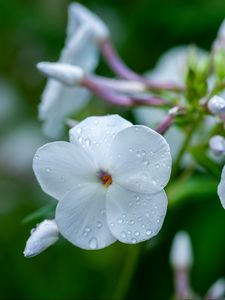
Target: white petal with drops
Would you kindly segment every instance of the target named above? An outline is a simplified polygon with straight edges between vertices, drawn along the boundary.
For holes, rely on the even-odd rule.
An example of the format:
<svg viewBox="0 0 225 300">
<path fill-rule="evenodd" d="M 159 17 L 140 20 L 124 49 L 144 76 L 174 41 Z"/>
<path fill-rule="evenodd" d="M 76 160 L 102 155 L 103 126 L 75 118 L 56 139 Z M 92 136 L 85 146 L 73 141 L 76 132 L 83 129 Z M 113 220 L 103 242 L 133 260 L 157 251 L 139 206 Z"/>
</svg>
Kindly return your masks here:
<svg viewBox="0 0 225 300">
<path fill-rule="evenodd" d="M 116 136 L 111 145 L 110 170 L 113 180 L 125 188 L 130 189 L 128 190 L 144 193 L 155 193 L 161 191 L 168 182 L 171 171 L 171 155 L 169 146 L 164 137 L 147 127 L 140 125 L 129 127 L 119 132 Z"/>
<path fill-rule="evenodd" d="M 222 171 L 221 178 L 220 182 L 218 186 L 217 191 L 219 197 L 222 205 L 225 210 L 225 166 L 224 166 Z"/>
<path fill-rule="evenodd" d="M 58 204 L 56 211 L 56 220 L 60 233 L 73 244 L 83 249 L 94 250 L 103 248 L 115 242 L 115 239 L 111 233 L 107 224 L 106 217 L 105 203 L 107 190 L 99 183 L 97 184 L 83 184 L 68 193 Z"/>
<path fill-rule="evenodd" d="M 96 164 L 105 171 L 107 171 L 108 167 L 110 146 L 117 133 L 123 129 L 133 125 L 126 120 L 117 115 L 108 115 L 110 116 L 89 117 L 70 130 L 70 141 L 73 143 L 80 143 L 84 148 L 92 157 Z"/>
<path fill-rule="evenodd" d="M 132 243 L 134 244 L 149 239 L 158 233 L 162 226 L 167 209 L 167 198 L 164 191 L 154 194 L 145 194 L 132 192 L 116 184 L 109 187 L 107 194 L 106 207 L 107 218 L 110 229 L 113 235 L 122 242 L 127 243 Z"/>
<path fill-rule="evenodd" d="M 96 170 L 90 159 L 86 153 L 79 145 L 75 145 L 67 142 L 54 142 L 45 145 L 37 150 L 33 162 L 33 169 L 36 176 L 43 190 L 44 191 L 51 196 L 59 200 L 61 200 L 71 189 L 75 188 L 80 184 L 84 182 L 97 182 Z"/>
</svg>

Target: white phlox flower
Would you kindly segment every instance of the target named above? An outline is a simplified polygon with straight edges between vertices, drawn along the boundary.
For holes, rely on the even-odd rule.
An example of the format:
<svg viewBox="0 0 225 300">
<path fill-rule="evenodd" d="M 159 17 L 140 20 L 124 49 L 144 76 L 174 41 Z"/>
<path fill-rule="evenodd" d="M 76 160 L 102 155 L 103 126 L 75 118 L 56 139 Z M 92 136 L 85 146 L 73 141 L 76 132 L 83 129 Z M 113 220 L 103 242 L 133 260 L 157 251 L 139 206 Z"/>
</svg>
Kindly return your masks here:
<svg viewBox="0 0 225 300">
<path fill-rule="evenodd" d="M 219 300 L 220 299 L 224 299 L 225 291 L 225 280 L 224 278 L 220 278 L 212 285 L 207 293 L 207 295 L 206 299 L 215 299 Z"/>
<path fill-rule="evenodd" d="M 69 87 L 53 79 L 49 79 L 42 95 L 42 99 L 39 108 L 39 116 L 40 120 L 44 121 L 44 131 L 47 136 L 54 138 L 59 137 L 63 130 L 64 120 L 72 114 L 78 111 L 86 105 L 90 97 L 90 94 L 88 90 L 79 86 Z M 60 56 L 59 61 L 61 63 L 69 64 L 79 66 L 86 74 L 93 72 L 98 64 L 99 56 L 99 52 L 95 41 L 93 37 L 93 30 L 89 25 L 79 21 L 78 18 L 74 12 L 73 6 L 69 6 L 69 16 L 67 30 L 67 36 L 65 44 Z"/>
<path fill-rule="evenodd" d="M 24 256 L 27 257 L 31 257 L 35 256 L 39 254 L 52 245 L 58 240 L 59 236 L 59 232 L 55 220 L 45 220 L 38 224 L 37 227 L 31 230 L 31 234 L 29 238 L 26 243 L 26 246 L 24 252 Z"/>
<path fill-rule="evenodd" d="M 190 238 L 187 232 L 183 231 L 180 231 L 175 235 L 172 246 L 171 251 L 170 259 L 171 265 L 175 268 L 180 269 L 184 269 L 189 268 L 192 264 L 193 260 L 192 247 Z"/>
<path fill-rule="evenodd" d="M 169 146 L 161 135 L 147 127 L 140 125 L 134 125 L 117 115 L 98 117 L 89 117 L 70 130 L 70 142 L 54 142 L 45 145 L 38 150 L 33 161 L 33 168 L 36 176 L 44 192 L 59 200 L 56 211 L 55 219 L 60 232 L 65 238 L 78 247 L 85 249 L 98 249 L 103 248 L 118 240 L 125 243 L 134 244 L 149 239 L 158 233 L 163 223 L 167 208 L 167 199 L 164 188 L 169 179 L 171 171 L 171 158 Z"/>
<path fill-rule="evenodd" d="M 224 166 L 222 171 L 221 178 L 220 182 L 218 186 L 217 191 L 219 198 L 224 209 L 225 209 L 225 166 Z"/>
</svg>

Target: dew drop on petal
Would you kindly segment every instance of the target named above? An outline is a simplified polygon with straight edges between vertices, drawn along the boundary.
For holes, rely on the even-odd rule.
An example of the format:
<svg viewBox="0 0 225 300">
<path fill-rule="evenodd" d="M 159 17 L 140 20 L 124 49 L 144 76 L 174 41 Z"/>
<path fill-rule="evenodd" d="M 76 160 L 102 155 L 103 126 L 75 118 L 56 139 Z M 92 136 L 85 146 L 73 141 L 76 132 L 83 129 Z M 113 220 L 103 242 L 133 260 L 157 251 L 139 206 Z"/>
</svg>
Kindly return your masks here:
<svg viewBox="0 0 225 300">
<path fill-rule="evenodd" d="M 84 230 L 86 231 L 84 232 L 90 232 L 91 230 L 91 228 L 87 226 L 86 226 Z"/>
<path fill-rule="evenodd" d="M 136 244 L 137 243 L 137 239 L 133 238 L 131 240 L 132 244 Z"/>
<path fill-rule="evenodd" d="M 46 172 L 49 173 L 52 171 L 51 168 L 46 168 Z"/>
<path fill-rule="evenodd" d="M 40 156 L 36 154 L 35 157 L 35 159 L 38 159 L 36 160 L 40 159 Z"/>
<path fill-rule="evenodd" d="M 125 239 L 126 238 L 126 234 L 123 230 L 121 233 L 121 238 Z"/>
<path fill-rule="evenodd" d="M 118 218 L 117 221 L 118 224 L 122 224 L 123 223 L 123 219 L 122 218 Z"/>
<path fill-rule="evenodd" d="M 152 234 L 152 230 L 148 229 L 146 231 L 146 235 L 150 236 Z"/>
<path fill-rule="evenodd" d="M 140 234 L 140 232 L 139 231 L 135 231 L 135 236 L 139 236 Z"/>
<path fill-rule="evenodd" d="M 98 245 L 97 239 L 96 238 L 92 238 L 89 242 L 89 245 L 90 249 L 96 249 Z"/>
<path fill-rule="evenodd" d="M 82 130 L 79 126 L 76 130 L 77 133 L 80 134 Z"/>
<path fill-rule="evenodd" d="M 134 225 L 135 223 L 135 221 L 134 220 L 130 220 L 129 223 L 130 225 Z"/>
<path fill-rule="evenodd" d="M 97 223 L 97 227 L 100 228 L 103 226 L 102 222 L 98 221 Z"/>
</svg>

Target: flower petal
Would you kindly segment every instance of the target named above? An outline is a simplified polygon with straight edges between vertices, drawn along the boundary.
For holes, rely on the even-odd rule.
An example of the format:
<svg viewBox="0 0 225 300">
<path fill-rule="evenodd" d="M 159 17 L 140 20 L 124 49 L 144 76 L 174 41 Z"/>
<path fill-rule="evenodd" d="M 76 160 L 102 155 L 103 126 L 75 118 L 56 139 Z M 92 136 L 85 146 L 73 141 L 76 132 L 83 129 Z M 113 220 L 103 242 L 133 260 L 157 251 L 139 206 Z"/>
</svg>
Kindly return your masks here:
<svg viewBox="0 0 225 300">
<path fill-rule="evenodd" d="M 169 146 L 164 137 L 146 126 L 138 125 L 124 129 L 118 133 L 112 143 L 111 148 L 110 170 L 113 180 L 125 188 L 130 189 L 128 190 L 144 193 L 155 193 L 161 191 L 167 183 L 169 179 L 171 171 L 171 155 Z"/>
<path fill-rule="evenodd" d="M 39 117 L 44 123 L 44 131 L 46 135 L 52 138 L 55 138 L 62 134 L 63 128 L 64 120 L 68 117 L 73 113 L 78 111 L 89 101 L 90 93 L 86 89 L 78 87 L 68 87 L 53 79 L 49 79 L 45 89 L 42 95 L 42 99 L 41 103 L 39 107 Z"/>
<path fill-rule="evenodd" d="M 158 233 L 162 226 L 167 209 L 167 198 L 164 190 L 155 194 L 145 194 L 132 192 L 114 183 L 108 190 L 106 204 L 106 210 L 107 218 L 111 232 L 119 241 L 126 243 L 137 243 L 149 239 Z"/>
<path fill-rule="evenodd" d="M 36 176 L 44 192 L 59 200 L 63 198 L 67 192 L 74 188 L 78 185 L 84 182 L 97 182 L 96 171 L 92 162 L 88 156 L 79 145 L 75 145 L 67 142 L 54 142 L 45 145 L 37 150 L 36 154 L 33 161 L 33 169 Z"/>
<path fill-rule="evenodd" d="M 221 178 L 221 179 L 217 189 L 217 192 L 220 199 L 222 205 L 225 210 L 225 168 L 224 166 L 222 171 Z"/>
<path fill-rule="evenodd" d="M 70 141 L 73 143 L 80 143 L 89 154 L 90 154 L 97 164 L 99 168 L 106 169 L 109 159 L 109 152 L 112 141 L 118 132 L 127 127 L 132 126 L 132 124 L 126 120 L 117 115 L 108 115 L 110 116 L 89 117 L 70 130 Z"/>
<path fill-rule="evenodd" d="M 73 244 L 83 249 L 94 250 L 103 248 L 115 242 L 115 239 L 108 228 L 105 211 L 106 189 L 100 184 L 95 184 L 84 184 L 71 191 L 58 203 L 56 211 L 56 220 L 60 233 Z"/>
</svg>

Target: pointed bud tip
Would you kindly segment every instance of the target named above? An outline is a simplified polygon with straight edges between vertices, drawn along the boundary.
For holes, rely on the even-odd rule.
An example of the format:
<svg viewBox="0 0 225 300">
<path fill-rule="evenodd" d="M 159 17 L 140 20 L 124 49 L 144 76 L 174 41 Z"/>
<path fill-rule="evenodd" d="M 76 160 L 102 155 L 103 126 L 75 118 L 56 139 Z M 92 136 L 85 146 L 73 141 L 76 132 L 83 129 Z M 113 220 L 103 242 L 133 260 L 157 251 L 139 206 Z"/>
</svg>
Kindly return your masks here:
<svg viewBox="0 0 225 300">
<path fill-rule="evenodd" d="M 61 82 L 64 84 L 71 86 L 78 85 L 81 83 L 84 78 L 84 71 L 79 67 L 64 63 L 57 63 L 41 62 L 37 64 L 37 69 L 43 74 L 48 77 L 52 78 Z"/>
<path fill-rule="evenodd" d="M 59 237 L 59 233 L 57 225 L 55 221 L 56 220 L 45 220 L 39 224 L 35 229 L 31 231 L 31 234 L 26 243 L 25 249 L 23 253 L 26 258 L 30 258 L 35 256 L 42 252 L 46 249 L 52 245 L 57 241 Z"/>
<path fill-rule="evenodd" d="M 178 268 L 182 269 L 191 267 L 193 259 L 191 241 L 188 233 L 184 231 L 179 231 L 175 236 L 172 244 L 171 251 L 170 260 L 171 264 L 174 268 Z"/>
</svg>

